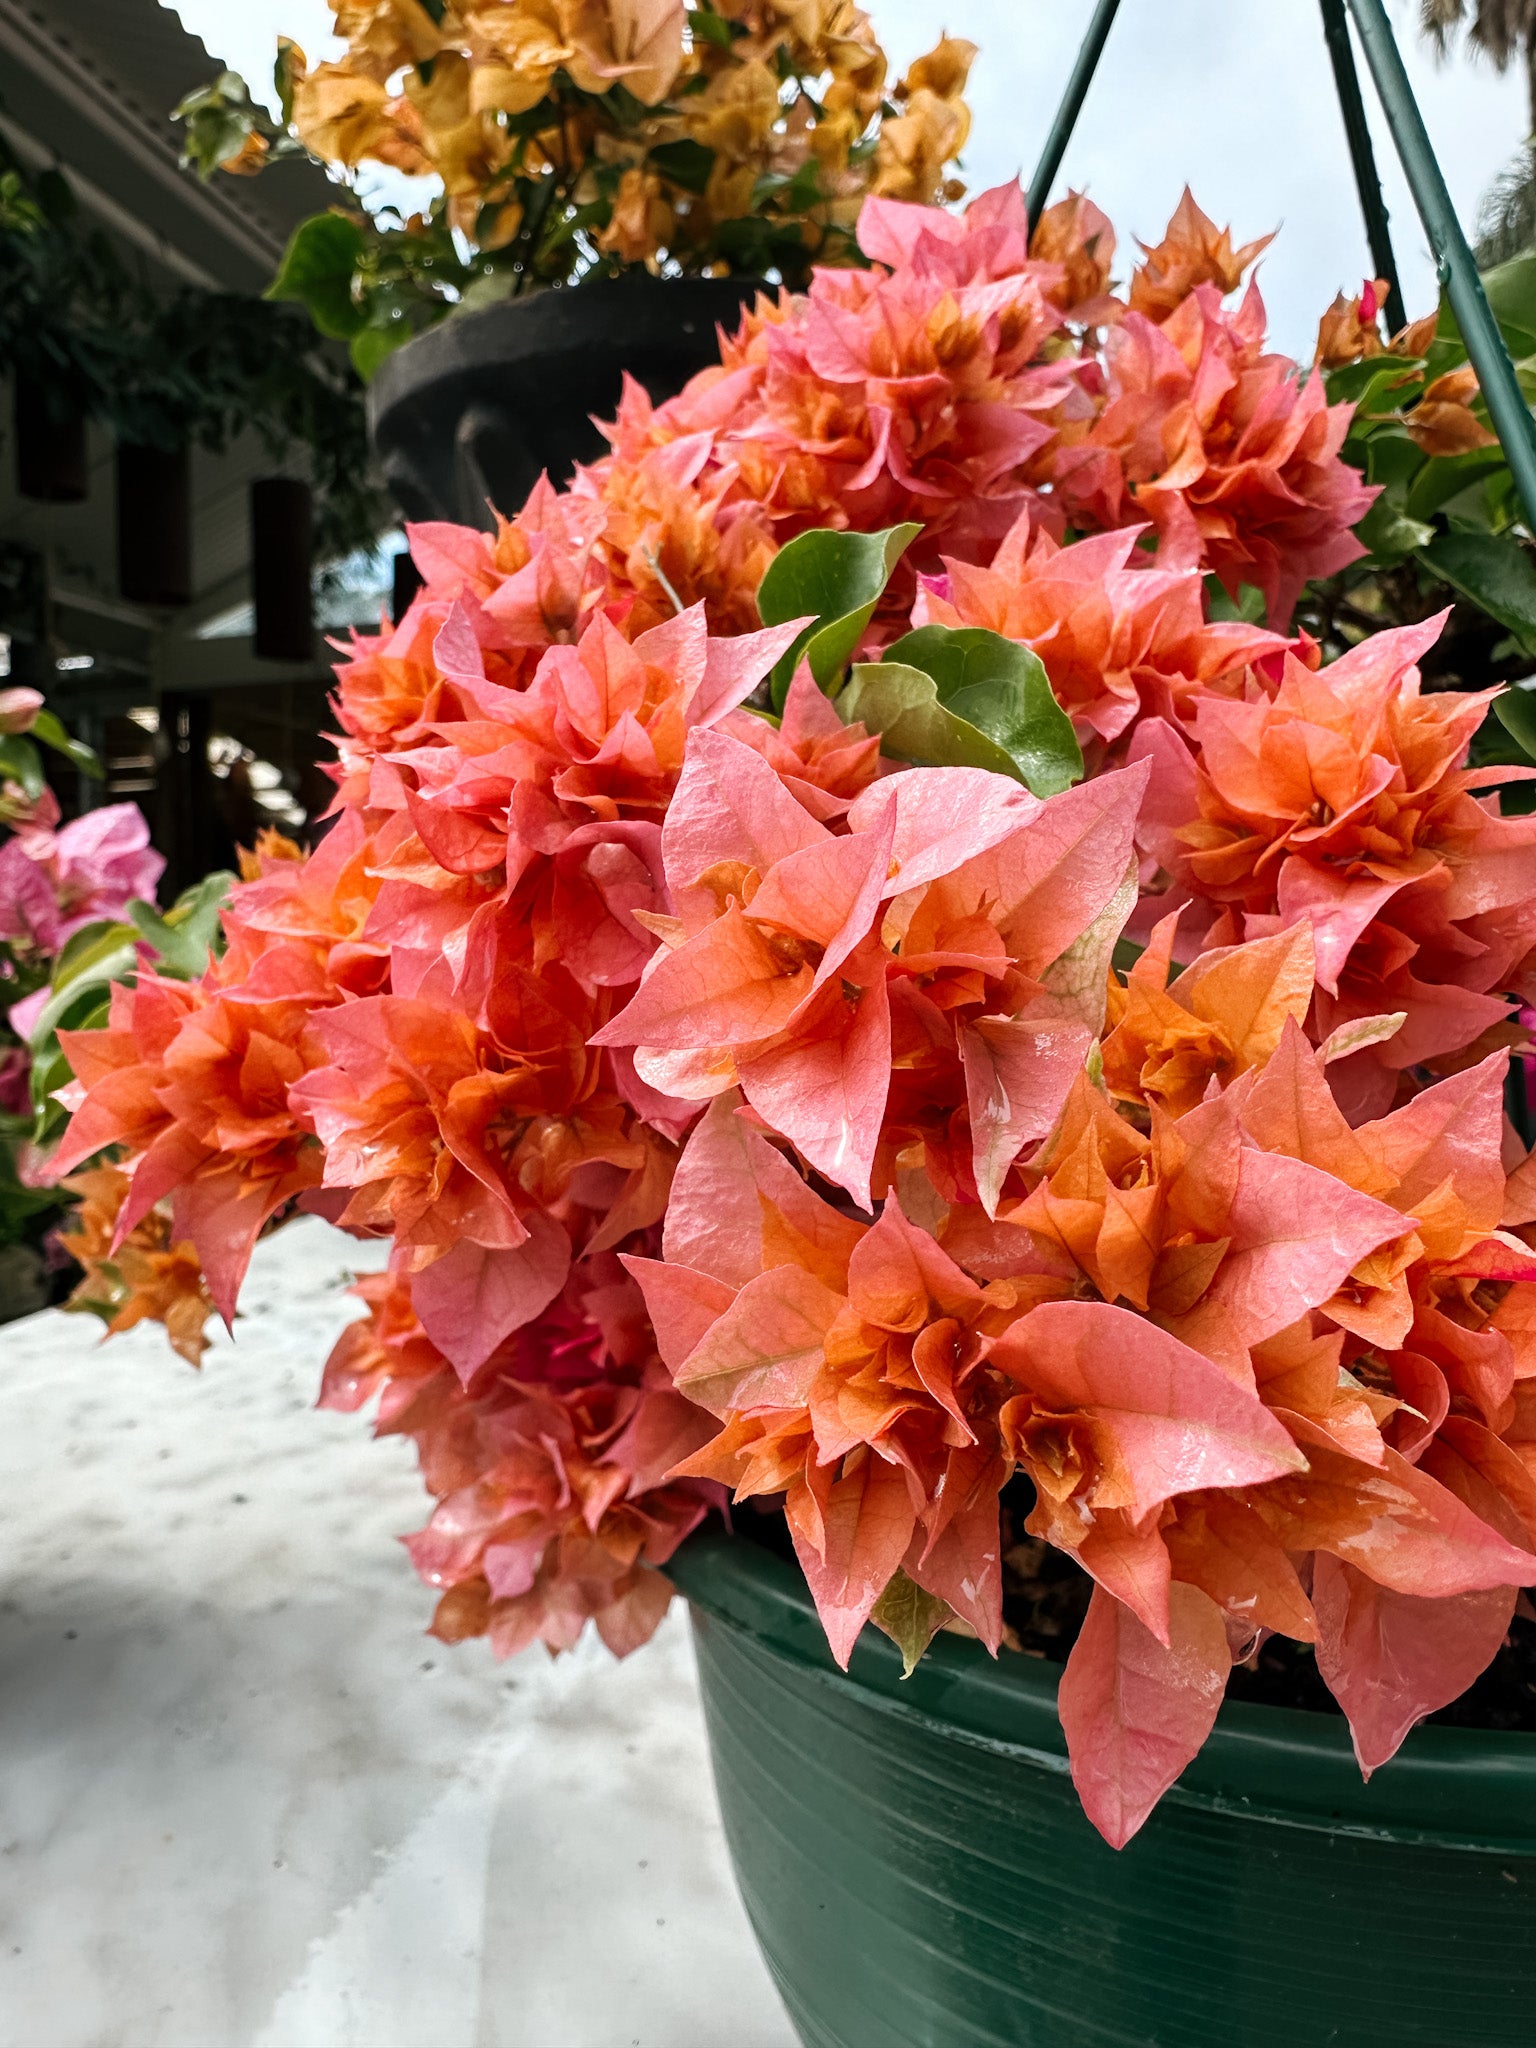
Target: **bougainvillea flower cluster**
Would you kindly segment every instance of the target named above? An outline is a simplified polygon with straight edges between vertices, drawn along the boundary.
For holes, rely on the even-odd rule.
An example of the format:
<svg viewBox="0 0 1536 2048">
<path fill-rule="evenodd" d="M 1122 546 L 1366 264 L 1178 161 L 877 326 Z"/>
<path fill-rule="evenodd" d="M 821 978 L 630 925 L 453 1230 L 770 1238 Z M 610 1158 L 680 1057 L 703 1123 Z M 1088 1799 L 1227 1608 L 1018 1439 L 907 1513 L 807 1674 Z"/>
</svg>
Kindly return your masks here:
<svg viewBox="0 0 1536 2048">
<path fill-rule="evenodd" d="M 1007 1642 L 1005 1554 L 1027 1538 L 1072 1560 L 1093 1590 L 1060 1690 L 1074 1776 L 1094 1824 L 1123 1844 L 1209 1733 L 1231 1668 L 1274 1633 L 1310 1646 L 1371 1771 L 1495 1657 L 1536 1560 L 1536 1179 L 1502 1124 L 1500 1084 L 1517 1001 L 1536 998 L 1536 824 L 1504 816 L 1465 756 L 1492 693 L 1424 695 L 1416 667 L 1439 623 L 1373 636 L 1330 665 L 1288 618 L 1303 582 L 1354 558 L 1371 491 L 1337 458 L 1349 415 L 1266 346 L 1251 261 L 1189 201 L 1119 293 L 1110 224 L 1077 194 L 1027 232 L 1021 194 L 1005 187 L 959 215 L 871 200 L 859 223 L 868 263 L 755 307 L 713 367 L 664 405 L 627 390 L 604 459 L 481 532 L 412 528 L 424 588 L 401 620 L 343 650 L 335 820 L 312 854 L 269 838 L 230 897 L 222 955 L 191 985 L 142 974 L 101 1030 L 66 1037 L 76 1076 L 58 1171 L 115 1153 L 90 1179 L 89 1250 L 121 1320 L 156 1312 L 186 1336 L 206 1296 L 229 1318 L 257 1235 L 297 1206 L 391 1246 L 326 1371 L 323 1399 L 415 1440 L 436 1510 L 409 1550 L 438 1595 L 437 1634 L 567 1648 L 589 1619 L 618 1652 L 644 1641 L 667 1606 L 666 1560 L 725 1494 L 779 1505 L 839 1663 L 894 1588 L 938 1626 Z M 885 561 L 885 583 L 787 620 L 757 592 L 807 545 L 850 534 Z M 870 680 L 897 679 L 952 757 L 898 751 Z M 1029 778 L 1028 678 L 1087 777 Z"/>
</svg>

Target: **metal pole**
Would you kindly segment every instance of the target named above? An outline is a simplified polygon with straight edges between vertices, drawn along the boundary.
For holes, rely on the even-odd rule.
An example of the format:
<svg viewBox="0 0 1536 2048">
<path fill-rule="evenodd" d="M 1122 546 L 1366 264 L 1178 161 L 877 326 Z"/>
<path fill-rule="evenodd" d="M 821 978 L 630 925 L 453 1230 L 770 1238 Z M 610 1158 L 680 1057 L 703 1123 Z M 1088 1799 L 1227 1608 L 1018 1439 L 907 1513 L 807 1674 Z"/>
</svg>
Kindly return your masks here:
<svg viewBox="0 0 1536 2048">
<path fill-rule="evenodd" d="M 1028 189 L 1027 210 L 1031 231 L 1045 208 L 1121 0 L 1097 0 L 1097 5 Z"/>
<path fill-rule="evenodd" d="M 1536 431 L 1506 347 L 1484 293 L 1473 256 L 1458 220 L 1415 100 L 1382 0 L 1347 0 L 1390 129 L 1453 312 L 1521 502 L 1527 527 L 1536 533 Z"/>
<path fill-rule="evenodd" d="M 1351 44 L 1344 0 L 1321 0 L 1323 25 L 1375 274 L 1387 282 L 1386 314 L 1389 335 L 1397 335 L 1408 323 L 1390 236 L 1388 211 L 1385 205 Z"/>
</svg>

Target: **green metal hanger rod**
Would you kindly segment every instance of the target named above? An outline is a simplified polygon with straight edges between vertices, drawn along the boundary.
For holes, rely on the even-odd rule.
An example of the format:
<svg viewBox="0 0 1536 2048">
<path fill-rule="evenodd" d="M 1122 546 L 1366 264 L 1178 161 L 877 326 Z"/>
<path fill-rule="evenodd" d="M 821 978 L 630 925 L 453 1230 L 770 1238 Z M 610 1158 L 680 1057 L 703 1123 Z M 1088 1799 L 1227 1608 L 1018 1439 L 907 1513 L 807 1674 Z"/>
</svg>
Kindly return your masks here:
<svg viewBox="0 0 1536 2048">
<path fill-rule="evenodd" d="M 1027 210 L 1031 232 L 1044 210 L 1118 10 L 1121 0 L 1098 0 L 1093 15 L 1028 189 Z"/>
<path fill-rule="evenodd" d="M 1502 445 L 1524 512 L 1527 529 L 1536 535 L 1536 429 L 1503 338 L 1488 303 L 1473 255 L 1458 219 L 1419 110 L 1382 0 L 1347 0 L 1382 107 L 1436 263 L 1437 275 L 1456 319 L 1494 429 Z"/>
<path fill-rule="evenodd" d="M 1375 275 L 1387 282 L 1386 310 L 1388 334 L 1398 334 L 1408 323 L 1390 236 L 1389 222 L 1352 47 L 1344 0 L 1321 0 L 1323 24 Z"/>
<path fill-rule="evenodd" d="M 1321 0 L 1323 20 L 1373 263 L 1390 288 L 1386 312 L 1393 332 L 1406 323 L 1381 188 L 1344 14 L 1347 6 L 1437 267 L 1437 275 L 1455 316 L 1494 429 L 1503 447 L 1530 532 L 1536 536 L 1536 428 L 1430 142 L 1382 0 Z M 1098 0 L 1029 188 L 1028 213 L 1032 225 L 1044 210 L 1118 10 L 1119 0 Z"/>
</svg>

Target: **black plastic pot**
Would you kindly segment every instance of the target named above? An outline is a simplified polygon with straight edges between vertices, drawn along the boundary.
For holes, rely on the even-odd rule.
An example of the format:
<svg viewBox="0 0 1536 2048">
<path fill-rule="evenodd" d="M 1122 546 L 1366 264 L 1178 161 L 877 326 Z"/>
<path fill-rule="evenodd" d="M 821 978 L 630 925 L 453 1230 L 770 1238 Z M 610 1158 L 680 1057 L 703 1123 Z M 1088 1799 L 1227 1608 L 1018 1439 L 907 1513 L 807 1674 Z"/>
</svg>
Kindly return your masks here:
<svg viewBox="0 0 1536 2048">
<path fill-rule="evenodd" d="M 540 293 L 449 318 L 385 360 L 369 390 L 369 424 L 387 481 L 407 518 L 452 520 L 489 527 L 488 504 L 509 515 L 520 507 L 543 470 L 558 484 L 568 481 L 576 462 L 594 459 L 606 445 L 591 419 L 612 417 L 626 370 L 659 402 L 677 392 L 693 373 L 718 360 L 717 325 L 732 326 L 760 285 L 749 279 L 655 279 L 641 273 Z"/>
<path fill-rule="evenodd" d="M 1124 1852 L 1111 1852 L 1083 1818 L 1069 1780 L 1056 1710 L 1057 1666 L 1014 1654 L 994 1664 L 977 1645 L 942 1637 L 908 1682 L 892 1645 L 866 1630 L 846 1677 L 833 1666 L 802 1579 L 793 1566 L 745 1540 L 707 1533 L 684 1546 L 668 1571 L 690 1600 L 720 1806 L 742 1897 L 805 2048 L 1530 2048 L 1536 2021 L 1536 1737 L 1423 1727 L 1366 1786 L 1339 1718 L 1235 1704 L 1224 1707 L 1206 1748 Z"/>
<path fill-rule="evenodd" d="M 250 488 L 250 519 L 254 613 L 254 652 L 259 658 L 305 662 L 313 655 L 314 623 L 312 583 L 313 527 L 311 486 L 300 479 L 273 477 L 254 480 Z"/>
<path fill-rule="evenodd" d="M 154 607 L 175 607 L 190 603 L 193 592 L 192 557 L 192 491 L 190 450 L 185 446 L 175 449 L 119 443 L 116 454 L 117 550 L 120 594 L 128 601 Z"/>
<path fill-rule="evenodd" d="M 63 389 L 18 372 L 12 394 L 18 491 L 27 499 L 51 503 L 81 503 L 89 495 L 89 463 L 85 415 L 73 398 Z"/>
</svg>

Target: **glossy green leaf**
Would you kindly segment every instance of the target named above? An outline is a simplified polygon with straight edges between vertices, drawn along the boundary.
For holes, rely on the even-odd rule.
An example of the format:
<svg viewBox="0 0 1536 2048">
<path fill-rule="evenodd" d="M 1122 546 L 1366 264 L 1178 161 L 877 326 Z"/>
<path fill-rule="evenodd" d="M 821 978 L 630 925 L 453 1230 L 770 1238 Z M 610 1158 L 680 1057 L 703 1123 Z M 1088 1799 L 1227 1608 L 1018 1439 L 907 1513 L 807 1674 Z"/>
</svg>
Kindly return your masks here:
<svg viewBox="0 0 1536 2048">
<path fill-rule="evenodd" d="M 1372 557 L 1381 562 L 1398 562 L 1434 539 L 1435 528 L 1408 516 L 1394 495 L 1383 492 L 1354 529 L 1356 536 Z"/>
<path fill-rule="evenodd" d="M 1502 449 L 1495 446 L 1454 455 L 1427 459 L 1409 487 L 1404 508 L 1410 517 L 1427 521 L 1443 506 L 1472 484 L 1506 465 Z"/>
<path fill-rule="evenodd" d="M 43 795 L 46 785 L 40 753 L 31 739 L 19 735 L 0 736 L 0 783 L 8 781 L 16 783 L 28 799 L 34 801 Z"/>
<path fill-rule="evenodd" d="M 1386 486 L 1407 486 L 1423 468 L 1427 459 L 1424 452 L 1402 427 L 1382 427 L 1365 442 L 1366 472 L 1368 481 Z"/>
<path fill-rule="evenodd" d="M 710 7 L 698 7 L 690 12 L 688 19 L 690 35 L 695 43 L 706 42 L 723 49 L 729 49 L 736 38 L 747 33 L 746 25 L 739 25 L 721 16 Z"/>
<path fill-rule="evenodd" d="M 905 1572 L 898 1569 L 871 1611 L 870 1620 L 898 1646 L 903 1658 L 903 1678 L 910 1677 L 935 1636 L 954 1612 L 946 1601 L 917 1585 Z"/>
<path fill-rule="evenodd" d="M 872 534 L 816 530 L 799 535 L 784 546 L 766 572 L 757 594 L 761 622 L 767 627 L 807 616 L 811 621 L 774 668 L 771 679 L 774 707 L 781 710 L 796 666 L 805 657 L 820 687 L 829 690 L 861 640 L 897 561 L 922 528 L 910 523 Z"/>
<path fill-rule="evenodd" d="M 1536 564 L 1512 536 L 1465 532 L 1441 534 L 1418 550 L 1418 558 L 1429 570 L 1511 632 L 1528 652 L 1536 653 Z"/>
<path fill-rule="evenodd" d="M 1421 382 L 1421 365 L 1414 359 L 1380 354 L 1331 370 L 1325 375 L 1329 403 L 1350 402 L 1357 407 L 1357 419 L 1351 426 L 1358 425 L 1360 415 L 1395 412 L 1418 395 L 1416 388 Z"/>
<path fill-rule="evenodd" d="M 171 978 L 190 980 L 203 973 L 220 932 L 220 915 L 236 877 L 218 870 L 187 891 L 163 917 L 149 903 L 133 903 L 128 912 L 141 936 L 157 953 L 156 971 Z"/>
<path fill-rule="evenodd" d="M 125 947 L 131 952 L 138 944 L 138 934 L 130 923 L 107 920 L 99 920 L 85 926 L 72 935 L 54 960 L 49 986 L 58 991 L 85 977 L 102 978 L 102 963 L 113 958 Z"/>
<path fill-rule="evenodd" d="M 882 753 L 914 764 L 979 767 L 1024 782 L 1023 772 L 1005 748 L 940 702 L 937 683 L 924 671 L 899 662 L 854 664 L 848 684 L 836 700 L 838 711 L 846 723 L 861 722 L 869 731 L 880 733 Z"/>
<path fill-rule="evenodd" d="M 138 936 L 132 926 L 105 921 L 89 925 L 73 936 L 55 962 L 48 997 L 38 1015 L 28 1041 L 34 1063 L 34 1086 L 40 1105 L 48 1099 L 39 1064 L 57 1050 L 57 1030 L 88 1028 L 97 1009 L 105 1007 L 109 985 L 131 978 L 138 964 Z"/>
<path fill-rule="evenodd" d="M 372 319 L 354 334 L 349 345 L 349 353 L 354 367 L 365 383 L 370 382 L 383 362 L 397 350 L 412 339 L 414 331 L 410 322 L 402 313 L 382 319 Z"/>
<path fill-rule="evenodd" d="M 1040 797 L 1057 794 L 1082 778 L 1084 759 L 1070 720 L 1055 698 L 1042 662 L 1032 651 L 986 629 L 928 625 L 909 633 L 886 650 L 886 662 L 906 664 L 933 677 L 942 709 L 973 727 L 1004 750 L 1031 791 Z"/>
<path fill-rule="evenodd" d="M 327 211 L 302 222 L 292 235 L 275 279 L 264 295 L 268 300 L 291 301 L 306 305 L 318 330 L 329 338 L 350 339 L 364 327 L 368 316 L 353 296 L 353 281 L 366 247 L 364 232 L 358 223 L 337 211 Z"/>
<path fill-rule="evenodd" d="M 69 760 L 82 773 L 95 780 L 102 780 L 105 772 L 94 750 L 71 736 L 54 713 L 44 708 L 37 713 L 30 730 L 33 736 Z"/>
<path fill-rule="evenodd" d="M 1498 720 L 1531 760 L 1536 761 L 1536 694 L 1519 688 L 1508 691 L 1494 702 L 1493 709 Z"/>
</svg>

